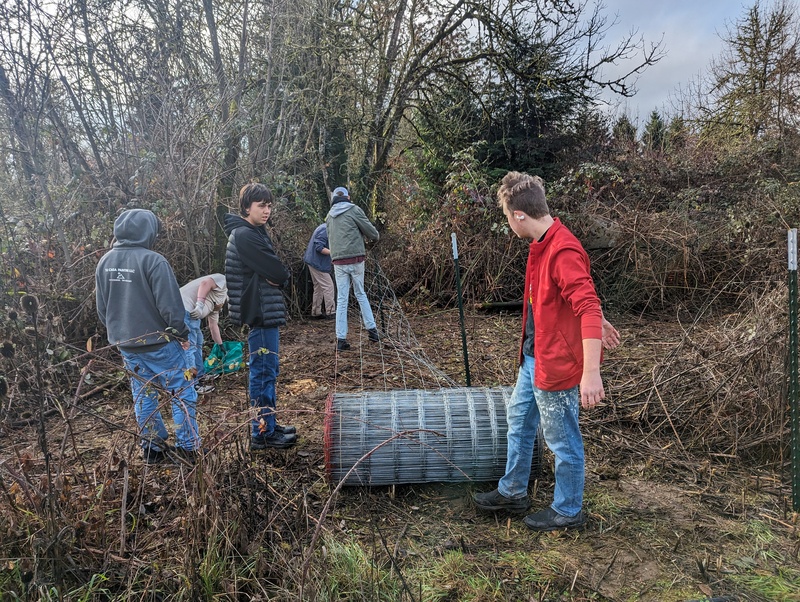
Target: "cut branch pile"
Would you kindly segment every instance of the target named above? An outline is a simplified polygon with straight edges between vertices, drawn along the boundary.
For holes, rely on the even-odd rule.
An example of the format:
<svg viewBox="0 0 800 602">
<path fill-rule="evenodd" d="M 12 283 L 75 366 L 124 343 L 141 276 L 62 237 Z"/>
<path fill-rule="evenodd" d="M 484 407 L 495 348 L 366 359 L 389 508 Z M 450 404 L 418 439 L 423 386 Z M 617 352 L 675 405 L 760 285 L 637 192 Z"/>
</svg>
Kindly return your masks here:
<svg viewBox="0 0 800 602">
<path fill-rule="evenodd" d="M 607 361 L 604 370 L 611 394 L 609 401 L 610 411 L 603 414 L 589 414 L 589 419 L 597 425 L 615 423 L 636 428 L 646 437 L 656 433 L 673 437 L 678 447 L 693 452 L 733 458 L 746 458 L 758 461 L 779 459 L 788 436 L 788 416 L 786 411 L 784 365 L 786 353 L 785 313 L 786 299 L 785 286 L 769 292 L 752 295 L 742 303 L 738 311 L 728 314 L 722 319 L 709 319 L 708 312 L 700 312 L 687 322 L 677 319 L 674 325 L 660 324 L 653 339 L 642 338 L 626 343 L 628 349 L 624 362 Z M 672 339 L 665 339 L 664 333 L 672 330 Z"/>
</svg>

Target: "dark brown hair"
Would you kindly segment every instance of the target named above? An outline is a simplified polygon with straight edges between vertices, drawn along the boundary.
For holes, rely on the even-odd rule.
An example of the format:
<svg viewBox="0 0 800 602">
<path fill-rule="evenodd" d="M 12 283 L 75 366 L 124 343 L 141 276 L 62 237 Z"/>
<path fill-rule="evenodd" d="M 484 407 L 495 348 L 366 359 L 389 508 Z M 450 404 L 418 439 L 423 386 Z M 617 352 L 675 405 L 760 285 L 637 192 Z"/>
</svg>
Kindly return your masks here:
<svg viewBox="0 0 800 602">
<path fill-rule="evenodd" d="M 249 183 L 241 188 L 239 194 L 239 203 L 241 215 L 246 217 L 252 204 L 264 201 L 269 204 L 273 203 L 273 195 L 265 184 L 258 183 Z"/>
</svg>

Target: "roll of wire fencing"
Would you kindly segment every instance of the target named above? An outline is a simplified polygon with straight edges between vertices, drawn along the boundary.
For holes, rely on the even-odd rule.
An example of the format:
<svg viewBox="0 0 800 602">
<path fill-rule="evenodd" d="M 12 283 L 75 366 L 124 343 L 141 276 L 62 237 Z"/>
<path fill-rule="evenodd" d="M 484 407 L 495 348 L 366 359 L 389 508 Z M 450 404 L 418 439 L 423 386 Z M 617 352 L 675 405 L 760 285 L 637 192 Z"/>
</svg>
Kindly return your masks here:
<svg viewBox="0 0 800 602">
<path fill-rule="evenodd" d="M 499 479 L 505 473 L 507 444 L 506 406 L 513 390 L 510 386 L 498 388 L 452 388 L 433 390 L 409 390 L 367 391 L 355 393 L 332 393 L 327 397 L 324 437 L 325 462 L 328 478 L 332 483 L 356 486 L 377 486 L 409 483 L 490 481 Z M 532 480 L 539 477 L 543 447 L 540 434 L 536 441 L 532 466 Z"/>
</svg>

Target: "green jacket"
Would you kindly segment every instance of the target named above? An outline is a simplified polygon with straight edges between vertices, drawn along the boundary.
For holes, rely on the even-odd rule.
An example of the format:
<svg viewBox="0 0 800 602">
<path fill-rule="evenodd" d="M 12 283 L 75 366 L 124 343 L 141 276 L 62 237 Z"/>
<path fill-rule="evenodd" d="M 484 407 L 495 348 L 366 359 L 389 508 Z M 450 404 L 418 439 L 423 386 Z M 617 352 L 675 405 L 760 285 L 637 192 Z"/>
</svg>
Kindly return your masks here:
<svg viewBox="0 0 800 602">
<path fill-rule="evenodd" d="M 362 209 L 350 202 L 341 201 L 334 204 L 327 215 L 326 220 L 331 257 L 333 261 L 365 255 L 364 236 L 374 241 L 379 240 L 379 234 L 377 230 L 365 215 Z"/>
</svg>

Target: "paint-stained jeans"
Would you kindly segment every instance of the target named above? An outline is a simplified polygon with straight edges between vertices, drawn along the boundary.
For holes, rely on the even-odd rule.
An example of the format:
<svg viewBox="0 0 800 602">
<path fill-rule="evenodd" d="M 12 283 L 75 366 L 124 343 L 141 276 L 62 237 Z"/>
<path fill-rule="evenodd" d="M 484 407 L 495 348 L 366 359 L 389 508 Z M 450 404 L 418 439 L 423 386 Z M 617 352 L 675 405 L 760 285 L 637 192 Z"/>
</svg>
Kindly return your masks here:
<svg viewBox="0 0 800 602">
<path fill-rule="evenodd" d="M 250 330 L 248 338 L 249 366 L 249 390 L 251 407 L 258 408 L 258 412 L 252 420 L 251 431 L 253 437 L 261 435 L 269 436 L 273 434 L 276 422 L 276 382 L 279 372 L 279 331 L 277 327 L 269 328 L 255 327 Z"/>
<path fill-rule="evenodd" d="M 189 330 L 189 335 L 188 339 L 190 344 L 190 348 L 186 352 L 188 362 L 190 367 L 195 367 L 197 371 L 196 375 L 197 379 L 201 378 L 204 374 L 203 348 L 204 340 L 202 332 L 200 319 L 192 319 L 187 311 L 185 318 L 185 322 Z"/>
<path fill-rule="evenodd" d="M 334 270 L 337 290 L 336 331 L 337 339 L 346 339 L 348 331 L 348 323 L 347 316 L 350 287 L 352 282 L 353 291 L 359 305 L 364 326 L 368 330 L 376 328 L 376 324 L 371 307 L 364 288 L 365 270 L 365 261 L 353 264 L 341 265 L 334 265 Z"/>
<path fill-rule="evenodd" d="M 543 391 L 534 386 L 534 358 L 524 355 L 524 361 L 519 370 L 518 379 L 506 410 L 508 426 L 507 438 L 508 444 L 506 472 L 498 484 L 499 493 L 509 498 L 524 498 L 527 494 L 535 438 L 540 422 L 545 442 L 555 456 L 555 488 L 552 508 L 561 515 L 573 517 L 581 510 L 584 490 L 584 450 L 579 427 L 579 387 L 558 391 Z"/>
<path fill-rule="evenodd" d="M 196 405 L 197 395 L 194 387 L 186 377 L 188 365 L 186 355 L 180 344 L 174 340 L 154 350 L 136 352 L 120 349 L 125 368 L 129 372 L 136 416 L 140 431 L 142 448 L 161 452 L 165 447 L 168 434 L 159 407 L 159 390 L 169 395 L 176 432 L 176 446 L 188 450 L 199 450 L 201 441 L 196 418 Z"/>
</svg>

